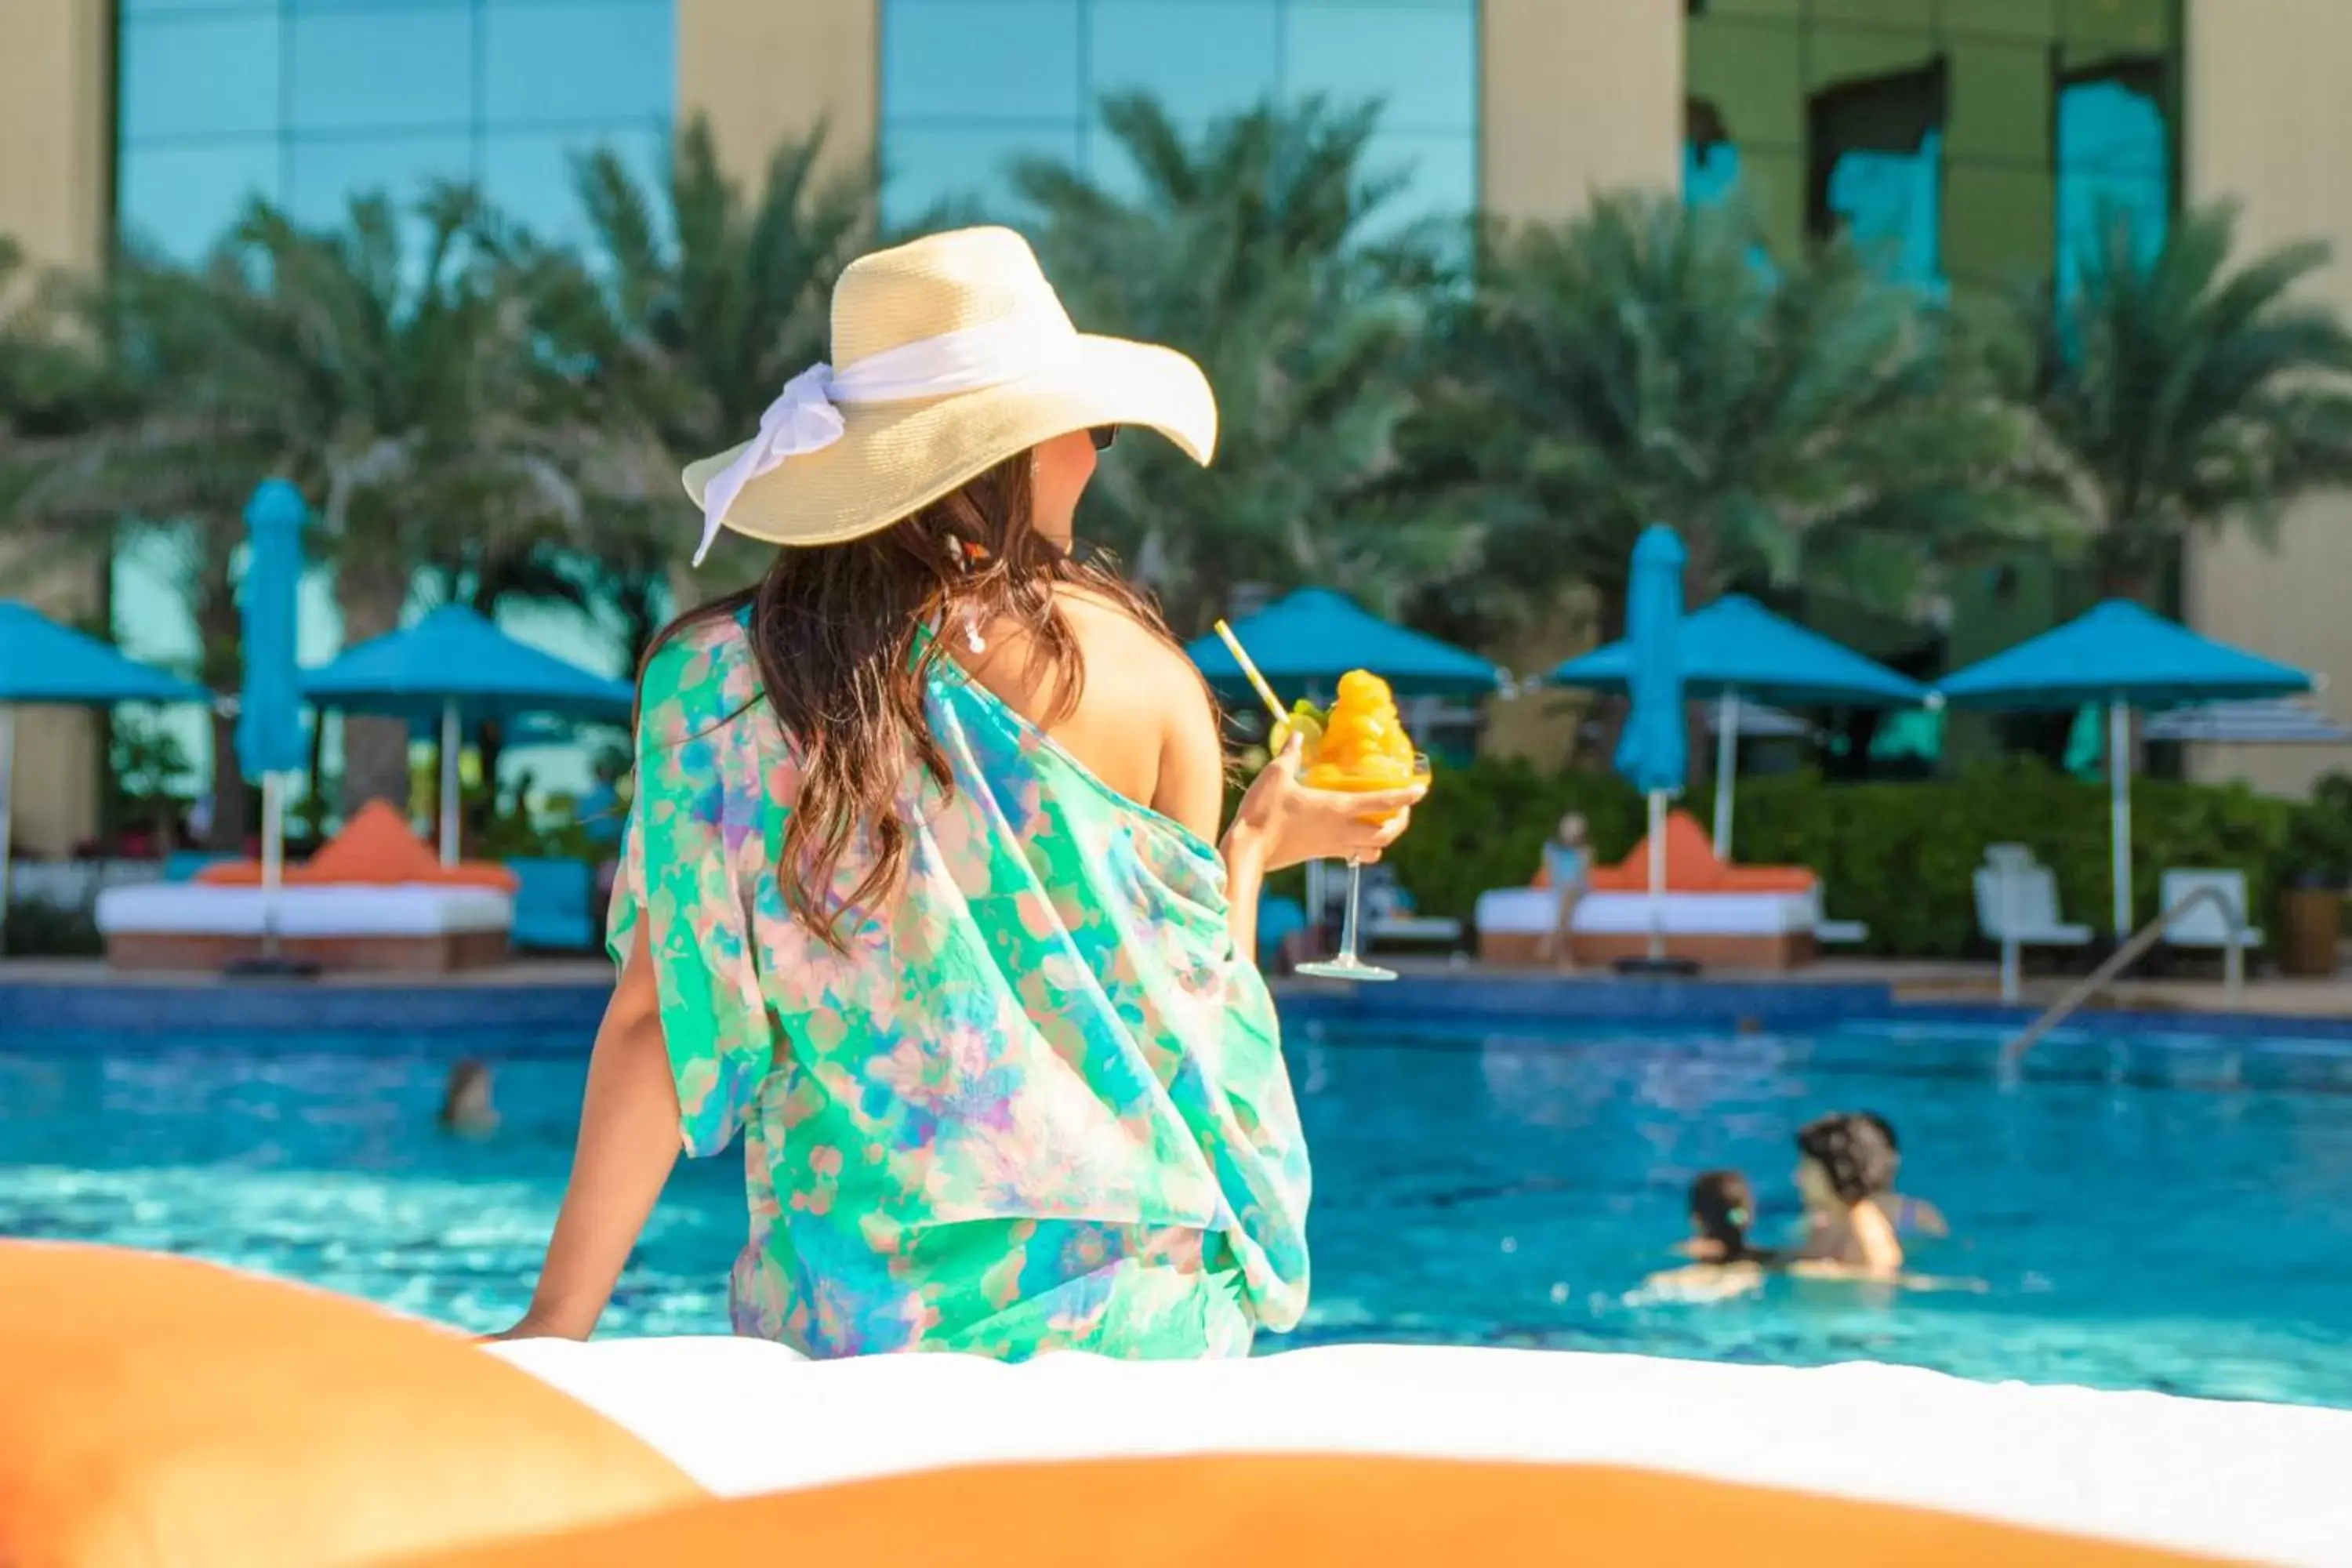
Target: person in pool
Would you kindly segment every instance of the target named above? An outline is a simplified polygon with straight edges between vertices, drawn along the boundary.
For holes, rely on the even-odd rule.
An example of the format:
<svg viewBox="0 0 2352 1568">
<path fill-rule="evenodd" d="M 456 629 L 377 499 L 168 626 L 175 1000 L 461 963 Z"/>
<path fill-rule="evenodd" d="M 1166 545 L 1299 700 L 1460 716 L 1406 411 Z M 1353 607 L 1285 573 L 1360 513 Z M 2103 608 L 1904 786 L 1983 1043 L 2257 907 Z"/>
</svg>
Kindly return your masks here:
<svg viewBox="0 0 2352 1568">
<path fill-rule="evenodd" d="M 1762 1285 L 1767 1268 L 1780 1260 L 1778 1254 L 1753 1247 L 1748 1236 L 1757 1212 L 1752 1188 L 1745 1175 L 1736 1170 L 1712 1170 L 1695 1177 L 1688 1191 L 1687 1205 L 1692 1235 L 1676 1248 L 1692 1260 L 1685 1266 L 1654 1274 L 1644 1281 L 1641 1295 L 1654 1300 L 1699 1301 L 1719 1300 L 1753 1289 Z"/>
<path fill-rule="evenodd" d="M 491 1076 L 487 1063 L 470 1057 L 455 1064 L 446 1081 L 444 1098 L 436 1119 L 444 1132 L 480 1138 L 495 1131 L 499 1119 L 491 1100 Z"/>
<path fill-rule="evenodd" d="M 1837 1271 L 1857 1277 L 1892 1280 L 1901 1278 L 1905 1251 L 1880 1201 L 1890 1194 L 1898 1158 L 1880 1120 L 1865 1114 L 1837 1113 L 1816 1118 L 1798 1131 L 1795 1179 L 1807 1217 L 1807 1234 L 1792 1261 L 1819 1267 L 1813 1272 Z"/>
<path fill-rule="evenodd" d="M 1543 867 L 1548 885 L 1556 899 L 1552 926 L 1538 942 L 1538 962 L 1554 961 L 1562 971 L 1573 970 L 1572 925 L 1575 910 L 1588 889 L 1591 866 L 1585 817 L 1571 811 L 1561 816 L 1554 836 L 1543 847 Z"/>
<path fill-rule="evenodd" d="M 1422 785 L 1363 795 L 1305 788 L 1296 739 L 1259 773 L 1220 833 L 1226 767 L 1209 690 L 1147 599 L 1075 543 L 1076 511 L 1104 450 L 1129 427 L 1152 428 L 1204 465 L 1216 444 L 1216 404 L 1200 368 L 1171 349 L 1079 334 L 1020 236 L 982 227 L 934 235 L 853 261 L 834 288 L 831 361 L 793 376 L 745 443 L 685 470 L 709 542 L 724 528 L 776 547 L 758 584 L 688 614 L 657 638 L 640 672 L 635 785 L 607 931 L 619 977 L 592 1053 L 571 1180 L 527 1315 L 502 1337 L 588 1335 L 677 1159 L 747 1143 L 751 1234 L 729 1281 L 733 1328 L 819 1358 L 933 1350 L 1017 1360 L 1056 1349 L 1163 1359 L 1246 1355 L 1257 1332 L 1293 1327 L 1307 1305 L 1308 1163 L 1269 991 L 1254 963 L 1260 892 L 1269 873 L 1314 859 L 1376 860 L 1404 829 Z"/>
<path fill-rule="evenodd" d="M 1914 1235 L 1933 1239 L 1949 1236 L 1949 1226 L 1941 1211 L 1932 1203 L 1891 1191 L 1874 1200 L 1898 1236 Z M 1862 1111 L 1859 1116 L 1877 1128 L 1895 1161 L 1895 1171 L 1889 1177 L 1890 1186 L 1899 1174 L 1901 1152 L 1895 1129 L 1887 1120 L 1874 1111 Z"/>
</svg>

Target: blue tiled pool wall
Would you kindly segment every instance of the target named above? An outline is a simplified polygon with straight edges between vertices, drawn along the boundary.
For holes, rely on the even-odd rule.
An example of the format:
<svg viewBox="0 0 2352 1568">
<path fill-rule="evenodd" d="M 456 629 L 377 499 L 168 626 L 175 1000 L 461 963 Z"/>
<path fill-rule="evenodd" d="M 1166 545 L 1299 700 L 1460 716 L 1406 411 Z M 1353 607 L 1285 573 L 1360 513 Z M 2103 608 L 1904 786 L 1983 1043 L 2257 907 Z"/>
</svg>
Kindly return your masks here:
<svg viewBox="0 0 2352 1568">
<path fill-rule="evenodd" d="M 1449 975 L 1407 978 L 1391 984 L 1347 988 L 1285 988 L 1281 1009 L 1292 1026 L 1304 1029 L 1530 1032 L 1602 1026 L 1650 1030 L 1752 1028 L 1814 1032 L 1874 1023 L 1944 1035 L 2005 1032 L 2031 1021 L 2032 1011 L 1990 1005 L 1900 1003 L 1886 984 L 1515 978 Z M 604 986 L 569 984 L 371 986 L 260 984 L 180 986 L 168 984 L 68 984 L 0 982 L 0 1040 L 14 1035 L 297 1035 L 311 1038 L 430 1035 L 499 1036 L 586 1049 L 609 994 Z M 2084 1010 L 2065 1026 L 2067 1037 L 2148 1041 L 2170 1047 L 2262 1041 L 2265 1050 L 2313 1050 L 2340 1056 L 2352 1041 L 2352 1019 L 2192 1012 Z"/>
</svg>

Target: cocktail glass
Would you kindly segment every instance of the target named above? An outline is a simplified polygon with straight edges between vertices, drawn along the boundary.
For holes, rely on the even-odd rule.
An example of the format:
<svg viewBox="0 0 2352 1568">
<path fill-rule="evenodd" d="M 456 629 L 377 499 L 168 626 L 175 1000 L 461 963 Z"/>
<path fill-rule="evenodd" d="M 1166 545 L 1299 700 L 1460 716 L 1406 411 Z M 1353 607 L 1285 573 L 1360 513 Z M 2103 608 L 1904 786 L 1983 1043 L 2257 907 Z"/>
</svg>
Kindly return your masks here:
<svg viewBox="0 0 2352 1568">
<path fill-rule="evenodd" d="M 1339 952 L 1333 960 L 1297 964 L 1295 973 L 1312 977 L 1363 982 L 1388 982 L 1399 978 L 1394 972 L 1363 962 L 1359 953 L 1361 861 L 1352 858 L 1349 861 L 1349 882 Z M 1392 774 L 1383 779 L 1360 778 L 1318 779 L 1316 787 L 1352 793 L 1378 793 L 1399 787 Z M 1413 760 L 1413 781 L 1426 785 L 1432 774 L 1428 757 L 1417 753 Z"/>
</svg>

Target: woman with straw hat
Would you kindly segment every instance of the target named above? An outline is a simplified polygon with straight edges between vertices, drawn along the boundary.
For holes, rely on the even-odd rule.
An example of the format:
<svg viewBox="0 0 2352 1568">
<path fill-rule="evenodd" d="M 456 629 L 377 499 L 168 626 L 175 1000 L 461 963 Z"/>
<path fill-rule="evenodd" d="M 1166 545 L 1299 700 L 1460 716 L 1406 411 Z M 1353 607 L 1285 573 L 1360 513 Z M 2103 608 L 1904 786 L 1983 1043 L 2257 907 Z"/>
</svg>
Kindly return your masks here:
<svg viewBox="0 0 2352 1568">
<path fill-rule="evenodd" d="M 1077 333 L 1024 242 L 1006 229 L 943 234 L 859 259 L 833 298 L 833 360 L 793 379 L 748 442 L 685 470 L 709 543 L 721 526 L 782 547 L 759 584 L 687 616 L 660 639 L 641 674 L 636 788 L 609 931 L 621 974 L 593 1053 L 572 1176 L 530 1313 L 509 1334 L 584 1337 L 598 1318 L 676 1157 L 747 1141 L 752 1234 L 730 1282 L 734 1328 L 820 1356 L 934 1348 L 1017 1358 L 1056 1347 L 1160 1358 L 1245 1353 L 1257 1328 L 1287 1329 L 1304 1310 L 1307 1166 L 1267 991 L 1250 962 L 1262 877 L 1310 858 L 1374 857 L 1402 831 L 1417 792 L 1345 797 L 1301 788 L 1294 750 L 1255 782 L 1221 839 L 1222 754 L 1211 699 L 1151 607 L 1114 576 L 1072 553 L 1073 514 L 1102 449 L 1123 426 L 1153 428 L 1203 464 L 1215 445 L 1215 404 L 1199 368 L 1171 350 Z"/>
</svg>

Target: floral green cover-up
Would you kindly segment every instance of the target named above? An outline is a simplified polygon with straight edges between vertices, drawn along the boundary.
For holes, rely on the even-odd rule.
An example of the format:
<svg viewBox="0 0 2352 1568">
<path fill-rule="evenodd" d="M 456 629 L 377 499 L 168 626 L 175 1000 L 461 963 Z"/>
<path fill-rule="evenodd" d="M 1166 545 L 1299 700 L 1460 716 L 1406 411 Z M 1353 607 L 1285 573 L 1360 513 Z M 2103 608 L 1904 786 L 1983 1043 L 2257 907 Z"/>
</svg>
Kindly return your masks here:
<svg viewBox="0 0 2352 1568">
<path fill-rule="evenodd" d="M 898 806 L 916 831 L 905 887 L 890 900 L 846 915 L 846 956 L 821 942 L 787 911 L 775 873 L 799 776 L 794 751 L 764 701 L 742 624 L 726 619 L 688 629 L 655 655 L 642 683 L 636 788 L 607 935 L 617 961 L 646 918 L 688 1153 L 711 1155 L 744 1134 L 751 1226 L 729 1291 L 734 1329 L 822 1357 L 914 1350 L 961 1351 L 1013 1359 L 1058 1348 L 1142 1358 L 1246 1354 L 1256 1328 L 1289 1329 L 1306 1305 L 1307 1163 L 1266 985 L 1229 938 L 1223 862 L 1195 834 L 1111 792 L 1066 751 L 943 659 L 929 679 L 929 721 L 952 767 L 950 792 L 912 767 Z M 870 862 L 853 848 L 835 884 L 845 894 Z"/>
</svg>

